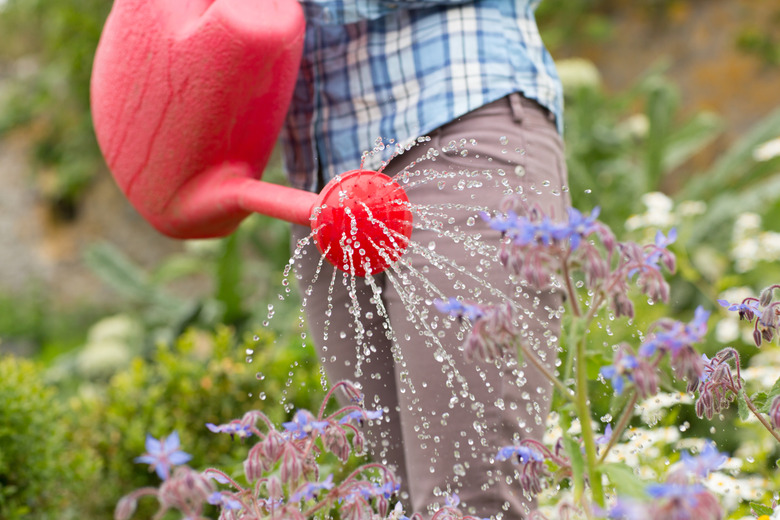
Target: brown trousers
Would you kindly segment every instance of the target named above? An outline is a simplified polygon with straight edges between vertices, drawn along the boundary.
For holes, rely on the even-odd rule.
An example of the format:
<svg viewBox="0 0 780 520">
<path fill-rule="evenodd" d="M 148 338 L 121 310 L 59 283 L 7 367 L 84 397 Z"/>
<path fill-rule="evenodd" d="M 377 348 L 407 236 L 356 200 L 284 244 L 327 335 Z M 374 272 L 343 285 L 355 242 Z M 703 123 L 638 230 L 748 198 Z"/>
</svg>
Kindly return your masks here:
<svg viewBox="0 0 780 520">
<path fill-rule="evenodd" d="M 466 301 L 500 302 L 497 291 L 512 298 L 524 309 L 519 318 L 526 338 L 548 366 L 553 366 L 558 346 L 560 297 L 552 292 L 523 288 L 523 281 L 513 280 L 495 258 L 502 238 L 477 216 L 478 208 L 497 209 L 509 190 L 561 217 L 569 204 L 562 142 L 547 111 L 517 93 L 486 105 L 431 133 L 430 140 L 393 159 L 383 171 L 391 177 L 404 170 L 409 176 L 407 191 L 411 203 L 420 205 L 410 248 L 402 260 L 411 264 L 375 276 L 373 289 L 360 278 L 353 285 L 326 261 L 314 279 L 320 256 L 313 244 L 308 244 L 295 267 L 311 335 L 330 382 L 348 379 L 361 384 L 367 408 L 384 407 L 384 418 L 367 429 L 374 459 L 389 464 L 402 481 L 402 497 L 412 511 L 426 513 L 445 502 L 445 496 L 456 492 L 464 509 L 482 517 L 524 518 L 530 503 L 516 481 L 510 480 L 516 467 L 493 460 L 499 448 L 524 437 L 541 438 L 550 406 L 551 385 L 530 365 L 512 355 L 498 363 L 466 362 L 461 350 L 467 327 L 441 314 L 432 304 L 433 299 L 460 295 Z M 294 225 L 293 246 L 310 231 Z M 359 306 L 359 321 L 346 309 Z M 483 246 L 472 244 L 476 233 Z"/>
</svg>

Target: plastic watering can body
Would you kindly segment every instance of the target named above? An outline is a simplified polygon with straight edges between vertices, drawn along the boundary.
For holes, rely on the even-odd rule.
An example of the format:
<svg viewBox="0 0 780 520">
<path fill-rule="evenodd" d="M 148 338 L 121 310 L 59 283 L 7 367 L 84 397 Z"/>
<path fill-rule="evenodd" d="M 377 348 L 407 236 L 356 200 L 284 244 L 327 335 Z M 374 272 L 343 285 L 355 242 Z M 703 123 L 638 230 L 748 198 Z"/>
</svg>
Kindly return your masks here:
<svg viewBox="0 0 780 520">
<path fill-rule="evenodd" d="M 202 238 L 229 234 L 250 211 L 242 208 L 241 197 L 249 180 L 259 180 L 271 154 L 289 104 L 299 68 L 305 27 L 302 10 L 296 0 L 116 0 L 103 30 L 94 63 L 91 87 L 92 114 L 99 145 L 117 183 L 137 210 L 160 232 L 176 238 Z"/>
<path fill-rule="evenodd" d="M 355 170 L 336 177 L 320 195 L 260 181 L 262 173 L 270 157 L 286 113 L 299 70 L 305 27 L 302 9 L 296 0 L 116 0 L 103 30 L 94 61 L 91 85 L 92 116 L 99 145 L 117 183 L 139 213 L 162 233 L 175 238 L 204 238 L 229 235 L 252 211 L 311 227 L 317 247 L 335 266 L 360 276 L 381 271 L 403 254 L 412 232 L 412 218 L 405 192 L 395 182 L 378 172 Z"/>
</svg>

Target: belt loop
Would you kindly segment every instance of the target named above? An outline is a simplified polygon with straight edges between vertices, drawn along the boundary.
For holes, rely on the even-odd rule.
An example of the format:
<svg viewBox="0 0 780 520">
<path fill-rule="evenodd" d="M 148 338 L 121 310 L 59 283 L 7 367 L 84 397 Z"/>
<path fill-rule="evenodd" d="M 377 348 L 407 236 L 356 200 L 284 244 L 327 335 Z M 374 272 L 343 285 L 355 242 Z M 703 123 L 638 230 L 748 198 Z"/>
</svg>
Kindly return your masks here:
<svg viewBox="0 0 780 520">
<path fill-rule="evenodd" d="M 522 123 L 524 116 L 524 108 L 522 104 L 522 97 L 519 93 L 516 92 L 509 94 L 508 98 L 514 121 L 517 123 Z"/>
</svg>

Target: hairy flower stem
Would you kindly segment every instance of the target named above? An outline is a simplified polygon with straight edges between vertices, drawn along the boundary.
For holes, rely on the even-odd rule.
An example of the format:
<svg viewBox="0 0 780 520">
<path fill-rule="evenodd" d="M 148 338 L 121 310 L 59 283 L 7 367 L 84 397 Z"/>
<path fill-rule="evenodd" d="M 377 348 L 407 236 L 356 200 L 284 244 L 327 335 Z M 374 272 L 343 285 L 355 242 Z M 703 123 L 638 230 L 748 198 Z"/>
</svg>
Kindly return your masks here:
<svg viewBox="0 0 780 520">
<path fill-rule="evenodd" d="M 766 419 L 761 412 L 759 412 L 752 401 L 748 397 L 746 393 L 742 392 L 741 394 L 746 404 L 751 411 L 758 419 L 761 423 L 775 438 L 780 443 L 780 433 L 777 432 Z"/>
<path fill-rule="evenodd" d="M 568 263 L 569 252 L 567 252 L 566 256 L 562 262 L 562 276 L 565 281 L 567 294 L 572 311 L 573 316 L 579 319 L 582 315 L 577 298 L 577 293 L 572 283 L 572 278 Z"/>
<path fill-rule="evenodd" d="M 518 341 L 520 349 L 523 359 L 529 361 L 560 391 L 564 398 L 571 402 L 574 402 L 574 395 L 571 389 L 570 389 L 560 380 L 550 370 L 537 356 L 529 347 L 527 343 L 522 341 Z"/>
<path fill-rule="evenodd" d="M 590 406 L 588 396 L 586 365 L 586 344 L 584 333 L 576 343 L 577 350 L 576 357 L 576 400 L 577 414 L 580 420 L 586 460 L 587 472 L 594 502 L 601 508 L 605 508 L 605 501 L 604 492 L 598 468 L 599 463 L 596 456 L 596 445 L 593 431 Z"/>
<path fill-rule="evenodd" d="M 630 398 L 621 415 L 609 441 L 599 459 L 598 463 L 602 464 L 605 460 L 612 447 L 618 442 L 629 422 L 638 399 L 638 393 L 634 390 Z"/>
</svg>

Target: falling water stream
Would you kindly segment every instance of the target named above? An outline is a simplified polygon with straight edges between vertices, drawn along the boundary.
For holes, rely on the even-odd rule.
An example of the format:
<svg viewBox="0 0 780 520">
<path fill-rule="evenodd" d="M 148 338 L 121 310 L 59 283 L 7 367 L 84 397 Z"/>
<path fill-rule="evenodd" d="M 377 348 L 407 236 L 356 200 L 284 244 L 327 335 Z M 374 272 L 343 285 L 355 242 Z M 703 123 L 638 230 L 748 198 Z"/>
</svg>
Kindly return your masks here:
<svg viewBox="0 0 780 520">
<path fill-rule="evenodd" d="M 484 362 L 475 360 L 468 366 L 495 397 L 481 403 L 462 372 L 464 365 L 458 358 L 464 354 L 446 344 L 448 336 L 453 333 L 460 347 L 468 334 L 471 324 L 441 313 L 434 305 L 435 300 L 447 300 L 452 297 L 475 303 L 514 303 L 520 330 L 528 330 L 527 318 L 542 315 L 549 319 L 560 319 L 561 306 L 538 309 L 543 305 L 538 292 L 506 271 L 499 261 L 500 239 L 486 239 L 483 234 L 487 227 L 480 215 L 483 211 L 493 216 L 502 201 L 496 198 L 494 208 L 479 204 L 470 192 L 489 186 L 503 196 L 527 197 L 545 193 L 555 197 L 566 197 L 567 188 L 548 181 L 522 186 L 518 182 L 526 173 L 522 165 L 478 171 L 443 171 L 437 168 L 437 159 L 443 154 L 469 156 L 474 139 L 459 139 L 439 149 L 430 147 L 393 177 L 412 199 L 417 189 L 451 190 L 458 202 L 409 203 L 415 230 L 434 232 L 434 239 L 421 244 L 413 235 L 403 256 L 380 275 L 354 276 L 360 245 L 353 249 L 352 238 L 345 233 L 341 242 L 347 254 L 348 271 L 336 270 L 312 245 L 317 230 L 298 240 L 283 272 L 284 300 L 290 294 L 293 276 L 302 289 L 301 321 L 309 301 L 322 298 L 327 300 L 321 338 L 310 338 L 320 344 L 321 366 L 340 361 L 331 353 L 336 342 L 350 341 L 355 347 L 353 371 L 355 379 L 391 377 L 395 374 L 365 373 L 370 357 L 375 354 L 374 336 L 378 332 L 364 325 L 364 319 L 380 318 L 383 332 L 391 340 L 399 393 L 409 393 L 408 403 L 417 418 L 415 442 L 438 444 L 438 437 L 432 438 L 428 431 L 432 420 L 448 422 L 451 412 L 436 418 L 413 396 L 429 384 L 441 385 L 449 394 L 447 410 L 467 409 L 476 418 L 468 431 L 451 432 L 458 440 L 454 467 L 441 467 L 436 464 L 437 447 L 432 452 L 429 472 L 447 472 L 449 489 L 438 489 L 441 494 L 458 493 L 469 472 L 469 450 L 488 442 L 489 419 L 495 410 L 524 406 L 531 420 L 514 425 L 518 435 L 526 435 L 544 424 L 549 406 L 549 392 L 526 384 L 531 367 L 523 360 L 505 359 L 491 362 L 509 374 L 508 384 L 516 386 L 523 402 L 505 402 L 499 390 L 489 386 L 500 382 L 490 380 Z M 401 339 L 390 325 L 389 313 L 382 299 L 383 289 L 379 276 L 396 292 L 418 337 L 408 333 Z M 417 343 L 416 356 L 428 356 L 441 367 L 441 374 L 432 374 L 425 380 L 415 380 L 407 369 L 416 359 L 407 359 L 399 345 L 400 341 Z M 525 338 L 550 347 L 537 349 L 540 359 L 551 367 L 560 365 L 557 359 L 558 337 L 548 326 L 541 338 Z M 398 161 L 426 146 L 428 138 L 421 138 L 413 145 L 405 147 L 396 146 L 392 159 Z M 319 254 L 313 274 L 306 279 L 295 267 L 308 255 Z M 502 154 L 520 159 L 526 152 L 520 147 L 513 148 L 506 138 L 501 137 Z M 334 302 L 333 293 L 343 285 L 350 297 L 344 309 Z M 436 251 L 443 242 L 458 245 L 459 256 L 454 258 Z M 335 330 L 337 313 L 349 313 L 350 330 Z M 372 295 L 370 308 L 366 308 L 356 294 L 366 286 Z M 498 474 L 482 480 L 483 491 L 500 478 L 511 480 L 511 476 Z M 387 145 L 378 139 L 375 149 L 364 156 L 364 160 L 382 152 Z M 387 229 L 387 240 L 391 245 L 402 239 Z M 469 257 L 477 267 L 469 270 L 461 261 Z M 505 283 L 495 283 L 495 270 L 501 271 Z M 266 326 L 275 314 L 273 305 L 269 305 Z M 319 294 L 315 287 L 327 284 L 327 294 Z M 323 389 L 329 385 L 321 367 Z M 380 460 L 386 455 L 384 448 L 376 451 Z M 447 285 L 434 283 L 433 278 L 445 280 Z M 503 156 L 500 165 L 513 164 Z M 377 403 L 365 402 L 366 408 L 373 408 Z"/>
</svg>

